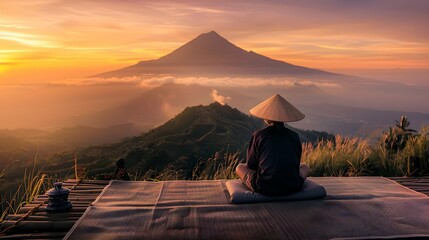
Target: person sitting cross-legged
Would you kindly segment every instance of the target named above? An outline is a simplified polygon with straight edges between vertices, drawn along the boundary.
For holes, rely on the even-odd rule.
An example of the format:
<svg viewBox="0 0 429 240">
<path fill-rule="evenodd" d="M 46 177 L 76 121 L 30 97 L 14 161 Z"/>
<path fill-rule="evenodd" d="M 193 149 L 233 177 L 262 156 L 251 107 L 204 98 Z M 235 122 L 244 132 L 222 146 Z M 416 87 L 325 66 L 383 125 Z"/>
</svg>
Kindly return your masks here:
<svg viewBox="0 0 429 240">
<path fill-rule="evenodd" d="M 237 174 L 246 186 L 253 191 L 270 196 L 278 196 L 285 195 L 300 191 L 309 172 L 309 167 L 304 164 L 300 164 L 302 149 L 300 138 L 296 132 L 286 127 L 283 122 L 290 122 L 302 120 L 305 116 L 301 112 L 279 95 L 277 94 L 259 104 L 249 111 L 253 116 L 264 119 L 268 127 L 254 132 L 249 144 L 246 163 L 239 164 L 236 169 Z"/>
</svg>

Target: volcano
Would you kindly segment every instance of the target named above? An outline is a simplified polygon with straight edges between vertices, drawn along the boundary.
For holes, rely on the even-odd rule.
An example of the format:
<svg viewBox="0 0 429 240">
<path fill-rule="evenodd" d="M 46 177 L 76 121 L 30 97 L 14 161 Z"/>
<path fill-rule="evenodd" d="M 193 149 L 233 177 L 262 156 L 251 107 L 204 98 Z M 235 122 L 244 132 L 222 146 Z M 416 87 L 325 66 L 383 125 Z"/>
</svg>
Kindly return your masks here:
<svg viewBox="0 0 429 240">
<path fill-rule="evenodd" d="M 215 32 L 211 31 L 200 35 L 194 39 L 165 56 L 156 60 L 142 61 L 134 65 L 121 69 L 99 74 L 92 77 L 100 77 L 104 78 L 115 77 L 127 77 L 132 76 L 165 74 L 179 76 L 206 77 L 247 77 L 251 76 L 296 77 L 328 77 L 339 76 L 339 74 L 332 73 L 324 71 L 295 65 L 285 62 L 269 58 L 251 51 L 247 51 L 233 44 Z"/>
</svg>

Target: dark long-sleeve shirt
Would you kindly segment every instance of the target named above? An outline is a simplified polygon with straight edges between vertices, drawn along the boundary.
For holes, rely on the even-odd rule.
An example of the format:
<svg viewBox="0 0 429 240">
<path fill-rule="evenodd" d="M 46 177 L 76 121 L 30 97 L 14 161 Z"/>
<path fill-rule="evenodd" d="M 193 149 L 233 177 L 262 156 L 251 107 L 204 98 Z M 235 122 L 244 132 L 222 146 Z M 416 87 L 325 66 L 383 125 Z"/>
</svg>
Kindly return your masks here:
<svg viewBox="0 0 429 240">
<path fill-rule="evenodd" d="M 302 149 L 301 142 L 297 133 L 285 127 L 270 126 L 261 130 L 254 132 L 247 153 L 247 164 L 249 168 L 256 171 L 253 181 L 254 191 L 267 195 L 283 195 L 298 191 L 302 189 L 303 179 L 299 176 L 299 171 Z"/>
</svg>

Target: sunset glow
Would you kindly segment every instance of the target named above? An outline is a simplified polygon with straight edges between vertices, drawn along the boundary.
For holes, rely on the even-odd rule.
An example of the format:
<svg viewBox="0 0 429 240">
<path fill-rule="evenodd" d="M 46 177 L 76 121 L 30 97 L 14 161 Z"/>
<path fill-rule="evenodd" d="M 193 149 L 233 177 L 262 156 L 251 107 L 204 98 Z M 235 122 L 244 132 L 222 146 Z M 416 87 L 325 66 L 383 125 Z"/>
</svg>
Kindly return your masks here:
<svg viewBox="0 0 429 240">
<path fill-rule="evenodd" d="M 13 1 L 7 0 L 0 2 L 0 84 L 32 83 L 43 82 L 86 76 L 134 64 L 142 60 L 156 59 L 168 53 L 202 33 L 214 30 L 227 38 L 233 43 L 247 50 L 251 50 L 269 57 L 298 65 L 321 69 L 347 69 L 370 68 L 378 69 L 395 68 L 429 68 L 429 34 L 427 30 L 429 3 L 422 1 L 388 0 L 372 2 L 366 1 L 273 1 L 269 2 L 249 1 L 220 2 L 204 1 L 182 1 L 178 3 L 174 1 L 90 1 L 34 0 Z"/>
</svg>

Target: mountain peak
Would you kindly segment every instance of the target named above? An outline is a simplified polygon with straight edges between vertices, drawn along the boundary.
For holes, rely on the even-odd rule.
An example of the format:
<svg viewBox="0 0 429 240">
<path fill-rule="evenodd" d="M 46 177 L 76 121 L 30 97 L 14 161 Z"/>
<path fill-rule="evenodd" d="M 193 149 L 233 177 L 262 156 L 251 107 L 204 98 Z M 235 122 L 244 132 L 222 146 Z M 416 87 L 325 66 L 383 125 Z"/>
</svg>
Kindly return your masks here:
<svg viewBox="0 0 429 240">
<path fill-rule="evenodd" d="M 201 40 L 208 41 L 224 41 L 228 42 L 228 40 L 227 40 L 219 34 L 218 33 L 214 31 L 209 31 L 211 32 L 203 33 L 201 34 L 192 40 L 190 41 L 203 41 Z"/>
<path fill-rule="evenodd" d="M 218 33 L 214 31 L 210 31 L 210 32 L 200 34 L 199 36 L 206 36 L 213 37 L 217 37 L 224 38 L 218 34 Z"/>
<path fill-rule="evenodd" d="M 317 76 L 321 77 L 325 76 L 333 76 L 334 74 L 314 69 L 307 68 L 272 59 L 251 51 L 246 51 L 230 42 L 215 31 L 211 31 L 199 35 L 195 38 L 172 52 L 156 60 L 142 61 L 135 65 L 107 73 L 96 75 L 98 77 L 114 77 L 135 76 L 145 74 L 160 74 L 185 75 L 194 77 L 199 76 L 225 76 L 229 77 L 238 76 L 301 76 Z"/>
<path fill-rule="evenodd" d="M 215 43 L 217 42 L 219 44 L 223 43 L 224 44 L 231 44 L 229 41 L 216 32 L 215 31 L 211 31 L 209 32 L 200 34 L 200 35 L 190 42 L 194 41 L 194 43 L 198 41 L 203 41 L 209 43 Z"/>
<path fill-rule="evenodd" d="M 168 63 L 172 63 L 205 64 L 211 64 L 216 63 L 223 60 L 224 61 L 226 57 L 230 56 L 231 57 L 238 55 L 246 54 L 246 51 L 236 46 L 220 35 L 214 31 L 209 32 L 201 34 L 197 37 L 192 40 L 169 54 L 159 59 L 161 62 Z"/>
</svg>

